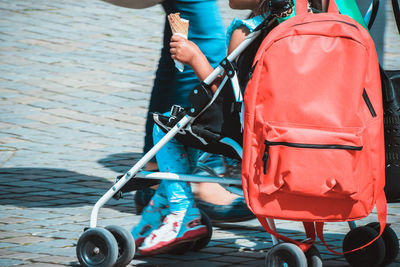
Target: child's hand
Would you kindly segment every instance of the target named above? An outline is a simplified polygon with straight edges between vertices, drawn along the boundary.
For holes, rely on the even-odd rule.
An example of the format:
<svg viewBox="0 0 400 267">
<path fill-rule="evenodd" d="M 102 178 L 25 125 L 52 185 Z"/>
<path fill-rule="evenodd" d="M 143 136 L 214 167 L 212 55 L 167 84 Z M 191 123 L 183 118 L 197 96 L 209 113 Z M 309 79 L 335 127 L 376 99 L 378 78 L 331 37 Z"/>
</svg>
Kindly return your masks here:
<svg viewBox="0 0 400 267">
<path fill-rule="evenodd" d="M 173 35 L 171 39 L 170 46 L 170 48 L 171 58 L 179 61 L 185 64 L 192 66 L 193 62 L 194 62 L 197 55 L 201 54 L 201 52 L 197 45 L 183 37 L 178 35 Z"/>
</svg>

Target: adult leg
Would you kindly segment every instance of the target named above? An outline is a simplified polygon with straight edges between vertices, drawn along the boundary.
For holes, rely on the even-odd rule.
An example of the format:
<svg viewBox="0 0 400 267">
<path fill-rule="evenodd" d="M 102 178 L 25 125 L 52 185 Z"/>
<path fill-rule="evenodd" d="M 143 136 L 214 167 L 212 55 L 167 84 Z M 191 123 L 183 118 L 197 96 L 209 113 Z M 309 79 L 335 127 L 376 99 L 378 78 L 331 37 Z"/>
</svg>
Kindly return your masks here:
<svg viewBox="0 0 400 267">
<path fill-rule="evenodd" d="M 171 58 L 169 50 L 170 49 L 169 44 L 172 34 L 167 18 L 165 15 L 164 33 L 163 40 L 163 46 L 161 50 L 161 56 L 157 68 L 156 75 L 151 93 L 146 122 L 145 143 L 143 151 L 146 153 L 153 147 L 153 139 L 152 135 L 154 122 L 152 114 L 153 112 L 166 113 L 174 103 L 175 87 L 175 73 L 176 71 L 173 60 Z M 175 5 L 173 0 L 165 0 L 162 4 L 165 13 L 168 14 L 175 11 Z"/>
</svg>

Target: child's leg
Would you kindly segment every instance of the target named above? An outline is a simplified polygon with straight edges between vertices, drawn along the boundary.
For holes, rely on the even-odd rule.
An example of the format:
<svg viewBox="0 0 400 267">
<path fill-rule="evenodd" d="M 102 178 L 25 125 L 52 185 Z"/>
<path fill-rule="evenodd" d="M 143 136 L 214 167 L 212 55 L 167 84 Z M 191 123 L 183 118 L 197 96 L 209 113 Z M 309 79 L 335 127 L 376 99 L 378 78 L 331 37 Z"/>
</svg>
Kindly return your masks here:
<svg viewBox="0 0 400 267">
<path fill-rule="evenodd" d="M 171 246 L 189 240 L 194 240 L 203 236 L 208 232 L 204 225 L 200 225 L 200 211 L 195 206 L 194 198 L 191 190 L 190 183 L 162 180 L 160 186 L 156 191 L 163 190 L 167 198 L 170 212 L 165 218 L 163 223 L 159 229 L 153 231 L 145 240 L 139 250 L 141 254 L 152 254 L 164 251 Z M 194 149 L 187 149 L 174 138 L 160 150 L 156 156 L 160 171 L 164 172 L 185 173 L 190 173 L 195 167 L 198 157 L 198 151 Z M 165 135 L 156 125 L 153 132 L 155 144 Z"/>
<path fill-rule="evenodd" d="M 133 228 L 131 232 L 133 237 L 135 241 L 136 247 L 140 246 L 143 242 L 146 237 L 154 230 L 159 228 L 164 219 L 166 215 L 170 213 L 168 209 L 168 203 L 167 198 L 165 194 L 165 189 L 160 185 L 147 206 L 143 210 L 141 219 L 139 223 Z"/>
</svg>

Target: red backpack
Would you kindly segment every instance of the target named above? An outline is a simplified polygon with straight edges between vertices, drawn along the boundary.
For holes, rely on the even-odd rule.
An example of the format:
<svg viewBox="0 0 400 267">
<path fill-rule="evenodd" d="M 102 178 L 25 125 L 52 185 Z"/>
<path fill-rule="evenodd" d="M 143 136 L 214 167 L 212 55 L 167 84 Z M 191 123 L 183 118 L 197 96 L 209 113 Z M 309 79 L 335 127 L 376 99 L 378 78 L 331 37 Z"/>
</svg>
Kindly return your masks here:
<svg viewBox="0 0 400 267">
<path fill-rule="evenodd" d="M 322 234 L 323 222 L 334 221 L 351 221 L 363 218 L 370 214 L 376 203 L 382 233 L 386 221 L 386 201 L 384 193 L 385 175 L 385 160 L 381 84 L 378 61 L 373 41 L 365 28 L 348 16 L 340 15 L 334 1 L 330 1 L 328 13 L 307 13 L 307 0 L 297 0 L 297 15 L 280 24 L 267 35 L 256 54 L 253 65 L 255 69 L 246 89 L 244 99 L 245 106 L 242 174 L 244 195 L 249 208 L 255 213 L 266 230 L 281 239 L 287 239 L 268 228 L 265 217 L 317 223 L 317 233 Z"/>
</svg>

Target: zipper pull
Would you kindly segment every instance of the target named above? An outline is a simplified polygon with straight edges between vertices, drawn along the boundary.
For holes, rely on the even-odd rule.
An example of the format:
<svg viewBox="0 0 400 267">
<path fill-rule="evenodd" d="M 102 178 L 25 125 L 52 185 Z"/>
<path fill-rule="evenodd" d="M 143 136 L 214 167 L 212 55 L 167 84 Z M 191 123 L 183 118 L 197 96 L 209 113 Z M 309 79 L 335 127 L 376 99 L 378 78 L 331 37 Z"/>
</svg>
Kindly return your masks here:
<svg viewBox="0 0 400 267">
<path fill-rule="evenodd" d="M 267 173 L 267 163 L 269 159 L 269 145 L 267 141 L 265 141 L 265 147 L 264 154 L 262 159 L 263 163 L 263 172 L 265 176 Z"/>
</svg>

